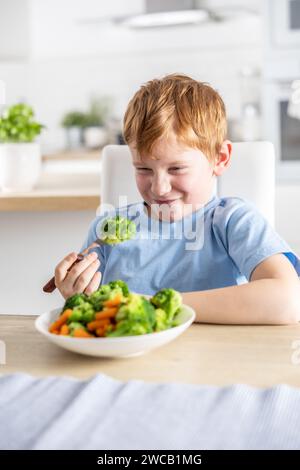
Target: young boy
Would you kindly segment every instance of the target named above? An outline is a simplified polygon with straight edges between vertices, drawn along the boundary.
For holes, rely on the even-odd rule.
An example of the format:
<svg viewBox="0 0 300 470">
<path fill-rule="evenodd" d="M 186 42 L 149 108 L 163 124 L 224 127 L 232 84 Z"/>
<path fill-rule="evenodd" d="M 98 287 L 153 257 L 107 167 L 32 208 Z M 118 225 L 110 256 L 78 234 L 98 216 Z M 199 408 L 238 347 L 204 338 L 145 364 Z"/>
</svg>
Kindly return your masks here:
<svg viewBox="0 0 300 470">
<path fill-rule="evenodd" d="M 136 183 L 144 203 L 121 208 L 118 213 L 138 223 L 138 238 L 113 246 L 100 247 L 67 272 L 77 255 L 72 252 L 57 265 L 55 273 L 56 285 L 65 298 L 77 292 L 90 293 L 97 289 L 102 278 L 103 283 L 120 278 L 127 282 L 132 291 L 151 294 L 164 287 L 170 287 L 182 292 L 184 303 L 191 305 L 196 311 L 198 322 L 241 324 L 288 324 L 300 321 L 300 263 L 289 247 L 274 231 L 252 205 L 238 198 L 219 198 L 213 195 L 216 177 L 222 175 L 228 166 L 231 154 L 231 144 L 226 138 L 226 117 L 224 104 L 218 93 L 207 84 L 196 81 L 184 75 L 170 75 L 160 79 L 152 80 L 141 87 L 130 101 L 124 119 L 124 138 L 130 149 L 136 176 Z M 99 236 L 97 231 L 103 218 L 98 216 L 92 223 L 83 250 Z M 189 250 L 187 236 L 183 232 L 183 223 L 190 228 L 196 224 L 196 244 Z M 152 222 L 156 223 L 156 234 L 152 236 Z M 164 237 L 162 232 L 166 227 L 169 231 L 168 237 Z"/>
</svg>

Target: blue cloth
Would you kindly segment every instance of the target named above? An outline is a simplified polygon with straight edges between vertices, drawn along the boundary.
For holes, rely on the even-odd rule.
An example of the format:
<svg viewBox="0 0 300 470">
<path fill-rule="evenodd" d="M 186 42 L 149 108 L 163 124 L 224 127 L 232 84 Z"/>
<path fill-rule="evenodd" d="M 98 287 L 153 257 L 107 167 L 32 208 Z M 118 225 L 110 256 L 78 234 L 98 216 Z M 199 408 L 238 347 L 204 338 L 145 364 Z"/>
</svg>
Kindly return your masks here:
<svg viewBox="0 0 300 470">
<path fill-rule="evenodd" d="M 0 448 L 4 450 L 24 450 L 73 449 L 77 450 L 100 449 L 104 450 L 123 449 L 181 450 L 204 449 L 245 449 L 298 450 L 300 446 L 300 390 L 284 385 L 263 389 L 254 388 L 246 385 L 236 385 L 221 387 L 172 383 L 153 384 L 137 380 L 121 382 L 101 373 L 84 382 L 67 377 L 36 378 L 23 374 L 0 376 Z"/>
<path fill-rule="evenodd" d="M 161 288 L 168 287 L 184 292 L 205 290 L 243 284 L 249 281 L 252 272 L 259 263 L 274 254 L 285 253 L 300 276 L 300 262 L 289 246 L 273 229 L 253 205 L 239 198 L 222 198 L 214 197 L 201 209 L 178 221 L 171 223 L 159 221 L 149 217 L 143 203 L 133 204 L 119 209 L 114 213 L 107 213 L 97 217 L 90 226 L 88 236 L 82 248 L 83 250 L 98 237 L 104 221 L 109 216 L 120 215 L 134 221 L 137 226 L 136 238 L 113 246 L 103 246 L 95 249 L 101 262 L 102 284 L 118 279 L 124 280 L 132 291 L 151 295 Z"/>
</svg>

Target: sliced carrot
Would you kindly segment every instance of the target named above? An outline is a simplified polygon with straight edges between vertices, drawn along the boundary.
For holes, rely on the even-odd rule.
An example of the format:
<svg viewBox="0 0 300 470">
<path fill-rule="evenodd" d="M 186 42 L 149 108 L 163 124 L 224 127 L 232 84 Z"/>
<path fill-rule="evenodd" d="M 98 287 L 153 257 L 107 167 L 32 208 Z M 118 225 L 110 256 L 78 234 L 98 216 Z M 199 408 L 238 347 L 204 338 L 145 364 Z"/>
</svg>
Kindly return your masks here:
<svg viewBox="0 0 300 470">
<path fill-rule="evenodd" d="M 64 324 L 64 326 L 63 324 L 60 330 L 60 335 L 69 335 L 69 329 L 68 325 Z"/>
<path fill-rule="evenodd" d="M 95 314 L 95 318 L 97 321 L 101 320 L 114 318 L 117 312 L 117 309 L 115 312 L 109 311 L 105 309 L 105 310 L 98 312 Z M 110 310 L 112 310 L 111 308 Z"/>
<path fill-rule="evenodd" d="M 109 319 L 103 319 L 101 320 L 93 321 L 87 324 L 87 327 L 89 331 L 94 331 L 98 328 L 100 328 L 104 326 L 109 323 L 110 323 Z"/>
<path fill-rule="evenodd" d="M 105 331 L 103 327 L 102 328 L 98 328 L 96 331 L 96 335 L 99 337 L 103 337 L 104 335 L 104 333 Z"/>
<path fill-rule="evenodd" d="M 73 337 L 78 338 L 89 338 L 93 337 L 92 335 L 87 332 L 82 328 L 78 328 L 74 330 L 74 334 Z"/>
<path fill-rule="evenodd" d="M 105 336 L 106 331 L 113 331 L 111 330 L 115 327 L 110 323 L 109 323 L 107 324 L 106 324 L 96 330 L 96 334 L 99 336 Z"/>
<path fill-rule="evenodd" d="M 49 330 L 51 332 L 53 332 L 55 330 L 60 330 L 61 326 L 66 323 L 68 319 L 71 315 L 72 313 L 72 309 L 66 309 L 58 319 L 50 325 Z"/>
<path fill-rule="evenodd" d="M 66 322 L 71 315 L 73 311 L 72 309 L 66 309 L 62 314 L 57 321 L 61 320 L 62 324 Z"/>
<path fill-rule="evenodd" d="M 122 294 L 119 293 L 115 295 L 115 297 L 104 302 L 103 305 L 106 307 L 113 307 L 118 306 L 121 302 L 122 298 Z"/>
<path fill-rule="evenodd" d="M 106 313 L 114 315 L 115 314 L 118 312 L 119 307 L 104 307 L 102 311 Z"/>
<path fill-rule="evenodd" d="M 56 321 L 52 323 L 49 328 L 49 332 L 53 333 L 57 331 L 58 333 L 58 329 L 60 326 Z"/>
</svg>

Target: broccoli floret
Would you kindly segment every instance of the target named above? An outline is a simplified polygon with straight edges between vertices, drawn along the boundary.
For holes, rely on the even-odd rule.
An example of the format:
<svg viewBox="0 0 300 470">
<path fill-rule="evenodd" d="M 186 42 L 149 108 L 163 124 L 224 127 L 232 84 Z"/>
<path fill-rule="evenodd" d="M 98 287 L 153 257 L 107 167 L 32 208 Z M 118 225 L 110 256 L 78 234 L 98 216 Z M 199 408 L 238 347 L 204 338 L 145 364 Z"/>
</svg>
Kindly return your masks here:
<svg viewBox="0 0 300 470">
<path fill-rule="evenodd" d="M 110 299 L 111 289 L 108 285 L 102 285 L 98 290 L 94 292 L 89 296 L 88 301 L 93 307 L 96 311 L 98 311 L 102 309 L 103 303 L 104 301 Z"/>
<path fill-rule="evenodd" d="M 89 302 L 86 302 L 74 308 L 72 313 L 70 317 L 69 318 L 69 322 L 81 322 L 84 324 L 86 324 L 94 320 L 95 315 L 95 311 L 93 307 Z"/>
<path fill-rule="evenodd" d="M 85 324 L 86 324 L 94 320 L 95 316 L 95 311 L 93 307 L 90 303 L 87 302 L 79 307 L 77 308 L 80 308 L 82 312 L 82 319 L 81 321 Z"/>
<path fill-rule="evenodd" d="M 121 322 L 120 322 L 117 328 L 113 331 L 106 334 L 106 336 L 112 337 L 129 336 L 141 335 L 149 333 L 149 332 L 146 326 L 138 322 L 134 323 L 125 320 Z"/>
<path fill-rule="evenodd" d="M 76 306 L 78 306 L 86 302 L 88 297 L 87 296 L 86 294 L 82 293 L 80 294 L 75 294 L 68 298 L 65 303 L 62 311 L 63 311 L 70 308 L 71 309 L 72 309 Z"/>
<path fill-rule="evenodd" d="M 155 316 L 156 320 L 155 324 L 155 328 L 154 328 L 156 332 L 161 331 L 162 331 L 168 328 L 167 315 L 167 314 L 163 309 L 159 308 L 155 310 Z"/>
<path fill-rule="evenodd" d="M 97 312 L 103 308 L 103 303 L 107 300 L 114 298 L 116 294 L 121 294 L 124 299 L 129 295 L 129 289 L 124 281 L 119 280 L 117 281 L 113 281 L 106 285 L 102 285 L 98 290 L 93 293 L 88 297 L 88 301 L 93 307 Z"/>
<path fill-rule="evenodd" d="M 82 318 L 82 311 L 76 307 L 75 307 L 73 311 L 72 312 L 71 316 L 69 317 L 68 322 L 80 322 Z"/>
<path fill-rule="evenodd" d="M 135 294 L 130 294 L 127 303 L 121 306 L 116 316 L 117 325 L 115 330 L 106 336 L 123 336 L 144 334 L 153 332 L 153 330 L 155 323 L 155 309 L 151 303 L 141 295 Z"/>
<path fill-rule="evenodd" d="M 116 244 L 130 239 L 134 237 L 136 233 L 136 226 L 134 222 L 129 220 L 129 219 L 118 216 L 106 219 L 102 224 L 99 235 L 100 239 L 109 244 Z"/>
<path fill-rule="evenodd" d="M 151 303 L 156 307 L 162 309 L 166 312 L 167 317 L 166 321 L 167 323 L 167 327 L 171 327 L 174 317 L 179 310 L 182 304 L 182 300 L 181 296 L 179 292 L 169 288 L 164 288 L 155 294 L 151 299 Z"/>
<path fill-rule="evenodd" d="M 87 330 L 85 327 L 85 326 L 78 322 L 71 322 L 71 324 L 70 322 L 68 326 L 69 328 L 69 332 L 70 336 L 72 336 L 74 335 L 74 331 L 77 329 L 84 329 L 86 332 Z"/>
<path fill-rule="evenodd" d="M 116 316 L 117 321 L 125 320 L 136 321 L 146 323 L 153 327 L 155 320 L 155 309 L 151 303 L 146 299 L 142 296 L 137 294 L 130 294 L 127 304 L 121 306 Z"/>
<path fill-rule="evenodd" d="M 145 314 L 145 319 L 148 318 L 148 321 L 152 331 L 155 324 L 155 308 L 153 308 L 153 306 L 150 302 L 150 301 L 143 297 L 141 297 L 141 303 L 143 308 L 144 316 Z"/>
<path fill-rule="evenodd" d="M 109 287 L 113 290 L 117 289 L 115 288 L 120 288 L 124 297 L 128 297 L 129 295 L 129 289 L 127 285 L 124 281 L 120 280 L 115 280 L 117 281 L 112 281 L 109 283 Z"/>
<path fill-rule="evenodd" d="M 127 334 L 128 336 L 137 335 L 141 335 L 145 334 L 150 333 L 153 331 L 151 330 L 150 332 L 147 326 L 137 322 L 138 323 L 133 324 Z"/>
<path fill-rule="evenodd" d="M 115 337 L 124 336 L 128 335 L 128 331 L 130 330 L 130 323 L 126 320 L 118 322 L 117 327 L 114 331 L 108 332 L 107 331 L 106 336 L 111 337 Z"/>
<path fill-rule="evenodd" d="M 103 296 L 103 298 L 108 299 L 111 291 L 110 286 L 106 284 L 99 287 L 98 290 L 91 294 L 89 298 L 91 298 L 95 295 L 96 296 Z"/>
</svg>

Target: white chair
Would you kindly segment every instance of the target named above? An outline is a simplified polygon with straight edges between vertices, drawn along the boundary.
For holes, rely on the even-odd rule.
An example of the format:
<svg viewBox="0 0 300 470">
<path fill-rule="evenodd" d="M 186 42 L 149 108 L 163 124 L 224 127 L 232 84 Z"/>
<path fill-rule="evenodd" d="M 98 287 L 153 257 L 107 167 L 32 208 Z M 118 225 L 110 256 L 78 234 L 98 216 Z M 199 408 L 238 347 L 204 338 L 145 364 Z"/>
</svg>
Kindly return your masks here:
<svg viewBox="0 0 300 470">
<path fill-rule="evenodd" d="M 272 226 L 274 225 L 275 203 L 275 156 L 273 144 L 269 142 L 240 142 L 233 143 L 232 156 L 230 166 L 223 176 L 218 178 L 217 187 L 217 194 L 222 197 L 231 196 L 240 197 L 251 201 L 266 218 Z M 131 161 L 131 156 L 128 146 L 124 145 L 109 145 L 103 148 L 102 159 L 102 172 L 101 203 L 110 204 L 117 208 L 120 203 L 119 197 L 127 195 L 127 204 L 141 201 L 142 199 L 136 187 L 134 176 L 134 170 Z"/>
<path fill-rule="evenodd" d="M 239 142 L 233 143 L 231 160 L 229 168 L 222 177 L 218 178 L 218 194 L 222 197 L 235 196 L 251 201 L 264 216 L 272 226 L 274 226 L 275 216 L 275 153 L 273 144 L 270 142 L 262 142 Z"/>
<path fill-rule="evenodd" d="M 142 200 L 135 183 L 134 168 L 131 161 L 131 156 L 129 148 L 127 145 L 108 145 L 103 148 L 101 159 L 102 160 L 101 179 L 101 204 L 110 204 L 117 208 L 120 204 L 119 197 L 126 195 L 127 197 L 127 204 L 131 204 Z"/>
</svg>

